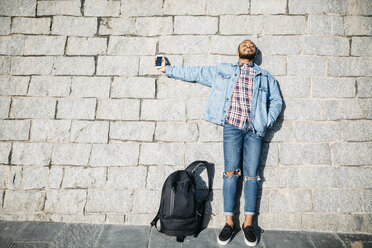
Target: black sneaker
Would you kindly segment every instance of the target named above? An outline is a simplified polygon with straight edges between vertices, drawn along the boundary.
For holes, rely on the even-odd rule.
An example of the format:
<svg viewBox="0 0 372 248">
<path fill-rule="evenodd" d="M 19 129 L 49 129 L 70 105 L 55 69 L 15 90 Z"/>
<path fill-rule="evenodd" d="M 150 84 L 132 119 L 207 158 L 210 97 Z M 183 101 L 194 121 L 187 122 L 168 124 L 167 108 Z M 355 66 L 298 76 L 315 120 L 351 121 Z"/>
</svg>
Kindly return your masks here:
<svg viewBox="0 0 372 248">
<path fill-rule="evenodd" d="M 249 246 L 256 246 L 257 244 L 257 237 L 255 232 L 254 231 L 254 227 L 252 226 L 248 226 L 244 228 L 244 224 L 243 223 L 242 230 L 243 230 L 245 243 Z"/>
<path fill-rule="evenodd" d="M 218 244 L 223 245 L 227 245 L 230 241 L 234 231 L 233 227 L 227 224 L 225 224 L 225 225 L 217 238 Z"/>
</svg>

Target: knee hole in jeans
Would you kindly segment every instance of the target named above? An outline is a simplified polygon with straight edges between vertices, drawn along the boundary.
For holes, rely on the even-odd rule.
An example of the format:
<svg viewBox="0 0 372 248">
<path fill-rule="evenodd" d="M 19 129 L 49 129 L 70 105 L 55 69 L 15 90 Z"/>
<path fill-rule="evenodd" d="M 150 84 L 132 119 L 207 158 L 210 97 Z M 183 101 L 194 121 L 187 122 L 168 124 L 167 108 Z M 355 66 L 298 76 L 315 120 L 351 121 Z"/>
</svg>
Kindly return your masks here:
<svg viewBox="0 0 372 248">
<path fill-rule="evenodd" d="M 229 178 L 231 178 L 234 174 L 236 176 L 240 176 L 241 174 L 240 170 L 238 169 L 239 170 L 232 171 L 228 171 L 224 172 L 224 176 L 225 175 Z"/>
<path fill-rule="evenodd" d="M 258 176 L 256 177 L 252 177 L 246 176 L 244 179 L 244 181 L 253 180 L 257 180 L 258 181 L 262 179 Z"/>
</svg>

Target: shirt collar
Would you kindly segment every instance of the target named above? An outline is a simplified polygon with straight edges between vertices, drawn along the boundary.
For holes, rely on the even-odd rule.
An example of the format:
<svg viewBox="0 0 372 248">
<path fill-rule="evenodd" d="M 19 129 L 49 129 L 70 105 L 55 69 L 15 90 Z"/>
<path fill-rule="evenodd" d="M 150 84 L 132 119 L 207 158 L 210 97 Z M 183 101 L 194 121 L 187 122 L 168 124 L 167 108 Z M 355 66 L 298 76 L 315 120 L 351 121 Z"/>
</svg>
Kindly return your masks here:
<svg viewBox="0 0 372 248">
<path fill-rule="evenodd" d="M 242 63 L 244 62 L 239 61 L 239 66 L 242 67 L 242 66 L 253 67 L 254 63 L 252 62 L 246 63 Z"/>
</svg>

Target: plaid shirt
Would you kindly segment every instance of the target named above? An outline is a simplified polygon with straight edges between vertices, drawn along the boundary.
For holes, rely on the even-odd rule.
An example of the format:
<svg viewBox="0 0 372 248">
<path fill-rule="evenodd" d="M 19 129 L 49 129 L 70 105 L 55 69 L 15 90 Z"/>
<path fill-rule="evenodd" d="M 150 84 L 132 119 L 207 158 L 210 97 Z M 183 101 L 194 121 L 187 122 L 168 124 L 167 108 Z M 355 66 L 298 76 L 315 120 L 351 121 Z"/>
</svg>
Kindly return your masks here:
<svg viewBox="0 0 372 248">
<path fill-rule="evenodd" d="M 253 70 L 253 63 L 245 63 L 239 62 L 240 69 L 240 73 L 238 81 L 235 87 L 231 98 L 231 102 L 230 106 L 229 111 L 226 117 L 226 121 L 240 129 L 244 129 L 247 120 L 250 127 L 252 126 L 250 112 L 251 114 L 251 102 L 253 91 L 253 79 L 257 72 Z"/>
</svg>

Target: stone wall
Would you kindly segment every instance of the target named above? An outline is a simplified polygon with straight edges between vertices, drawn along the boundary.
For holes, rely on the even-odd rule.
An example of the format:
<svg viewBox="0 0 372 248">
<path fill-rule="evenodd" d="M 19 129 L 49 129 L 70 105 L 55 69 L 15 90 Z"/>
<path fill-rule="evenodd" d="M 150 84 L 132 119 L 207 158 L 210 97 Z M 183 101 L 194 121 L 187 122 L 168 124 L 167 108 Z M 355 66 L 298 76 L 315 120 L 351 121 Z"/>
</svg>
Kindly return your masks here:
<svg viewBox="0 0 372 248">
<path fill-rule="evenodd" d="M 222 175 L 223 171 L 222 128 L 201 119 L 210 89 L 201 85 L 170 79 L 153 68 L 154 55 L 165 54 L 173 65 L 211 65 L 221 62 L 236 63 L 236 48 L 242 39 L 250 39 L 256 43 L 262 54 L 257 62 L 275 76 L 279 82 L 284 100 L 283 112 L 275 126 L 266 136 L 261 165 L 262 186 L 258 223 L 264 229 L 306 230 L 372 233 L 372 191 L 372 83 L 372 3 L 368 0 L 231 0 L 70 0 L 60 1 L 38 0 L 0 0 L 0 197 L 0 219 L 147 225 L 157 213 L 162 183 L 168 174 L 200 158 L 215 163 L 211 227 L 221 227 L 225 221 L 222 215 Z"/>
</svg>

